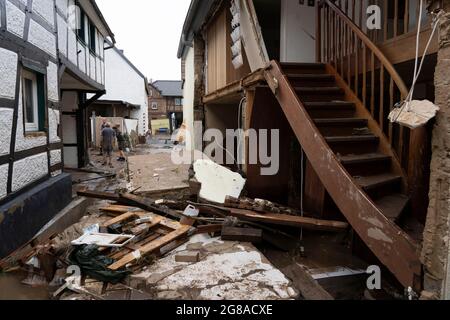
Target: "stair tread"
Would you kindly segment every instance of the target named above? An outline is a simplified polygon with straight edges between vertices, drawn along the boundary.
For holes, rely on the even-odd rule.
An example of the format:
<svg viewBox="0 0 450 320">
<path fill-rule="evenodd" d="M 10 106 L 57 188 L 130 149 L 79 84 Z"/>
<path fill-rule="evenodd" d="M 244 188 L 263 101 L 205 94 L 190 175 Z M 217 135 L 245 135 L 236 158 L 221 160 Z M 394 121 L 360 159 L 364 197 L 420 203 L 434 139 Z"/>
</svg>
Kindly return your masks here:
<svg viewBox="0 0 450 320">
<path fill-rule="evenodd" d="M 389 219 L 393 221 L 397 221 L 407 205 L 408 205 L 410 199 L 406 195 L 400 194 L 395 194 L 393 195 L 386 196 L 376 201 L 375 203 L 380 210 L 383 214 L 385 216 Z"/>
<path fill-rule="evenodd" d="M 378 153 L 367 153 L 369 154 L 353 155 L 348 155 L 342 156 L 340 155 L 338 156 L 341 162 L 345 165 L 359 164 L 364 163 L 368 163 L 380 161 L 390 161 L 392 158 L 389 156 L 384 154 Z"/>
<path fill-rule="evenodd" d="M 293 79 L 307 79 L 305 80 L 312 79 L 320 79 L 331 80 L 335 80 L 335 78 L 333 75 L 327 74 L 288 74 L 290 73 L 286 74 L 287 77 Z"/>
<path fill-rule="evenodd" d="M 368 124 L 368 120 L 363 118 L 322 118 L 318 119 L 313 119 L 316 124 L 325 125 L 329 125 L 338 124 L 336 125 L 343 124 L 359 124 L 366 125 Z"/>
<path fill-rule="evenodd" d="M 355 105 L 353 102 L 341 101 L 325 101 L 323 102 L 305 102 L 304 104 L 305 106 L 316 107 L 328 107 L 326 106 L 335 107 L 347 107 L 345 106 L 351 107 L 355 107 Z"/>
<path fill-rule="evenodd" d="M 383 174 L 375 175 L 371 176 L 359 177 L 353 177 L 356 181 L 363 189 L 367 190 L 397 182 L 401 180 L 401 176 L 396 175 L 391 173 L 385 173 Z"/>
<path fill-rule="evenodd" d="M 332 91 L 341 92 L 343 93 L 344 92 L 342 88 L 336 86 L 332 86 L 330 87 L 295 87 L 293 88 L 297 91 L 301 91 L 318 92 L 328 92 Z"/>
<path fill-rule="evenodd" d="M 329 142 L 333 143 L 344 142 L 355 142 L 372 141 L 376 141 L 380 139 L 377 136 L 373 135 L 354 135 L 352 136 L 335 136 L 325 137 L 325 139 Z"/>
<path fill-rule="evenodd" d="M 320 68 L 325 68 L 326 64 L 324 63 L 302 63 L 288 62 L 284 62 L 280 64 L 282 68 L 287 67 L 309 67 L 315 68 L 313 67 Z"/>
</svg>

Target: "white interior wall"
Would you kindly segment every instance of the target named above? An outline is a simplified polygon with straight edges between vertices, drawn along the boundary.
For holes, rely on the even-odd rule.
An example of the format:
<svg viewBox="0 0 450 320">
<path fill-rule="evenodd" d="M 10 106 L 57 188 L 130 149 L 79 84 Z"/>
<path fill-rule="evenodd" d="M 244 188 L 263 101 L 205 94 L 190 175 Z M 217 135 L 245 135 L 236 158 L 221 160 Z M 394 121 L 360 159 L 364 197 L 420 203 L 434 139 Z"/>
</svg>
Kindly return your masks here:
<svg viewBox="0 0 450 320">
<path fill-rule="evenodd" d="M 281 0 L 281 29 L 280 58 L 281 62 L 315 62 L 316 58 L 315 38 L 316 36 L 316 11 L 314 6 L 308 6 L 309 1 L 305 1 L 305 4 L 300 4 L 299 1 L 287 0 Z"/>
</svg>

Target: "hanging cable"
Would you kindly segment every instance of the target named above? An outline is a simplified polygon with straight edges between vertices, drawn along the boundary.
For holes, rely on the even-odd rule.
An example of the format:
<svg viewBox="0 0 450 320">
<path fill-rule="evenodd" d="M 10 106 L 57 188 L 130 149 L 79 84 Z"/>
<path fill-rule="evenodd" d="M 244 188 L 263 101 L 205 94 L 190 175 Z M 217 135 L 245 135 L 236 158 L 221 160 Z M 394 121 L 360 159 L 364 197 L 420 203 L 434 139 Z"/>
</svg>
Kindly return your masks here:
<svg viewBox="0 0 450 320">
<path fill-rule="evenodd" d="M 420 9 L 416 40 L 416 49 L 415 64 L 413 80 L 412 85 L 404 104 L 401 108 L 394 122 L 397 122 L 400 117 L 405 110 L 408 111 L 409 105 L 413 100 L 415 88 L 423 67 L 426 57 L 428 51 L 440 22 L 441 16 L 443 13 L 443 11 L 438 12 L 433 18 L 432 27 L 432 32 L 427 43 L 425 48 L 419 66 L 419 58 L 420 36 L 422 23 L 423 11 L 423 0 L 420 0 Z"/>
</svg>

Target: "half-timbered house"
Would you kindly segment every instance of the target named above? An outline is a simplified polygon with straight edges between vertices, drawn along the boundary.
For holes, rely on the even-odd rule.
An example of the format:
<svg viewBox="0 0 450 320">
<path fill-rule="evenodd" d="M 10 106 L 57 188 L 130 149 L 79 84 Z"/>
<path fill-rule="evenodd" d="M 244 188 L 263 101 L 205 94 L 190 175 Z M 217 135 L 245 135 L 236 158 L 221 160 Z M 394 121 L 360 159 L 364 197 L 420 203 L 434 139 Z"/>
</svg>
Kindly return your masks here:
<svg viewBox="0 0 450 320">
<path fill-rule="evenodd" d="M 0 258 L 4 257 L 31 239 L 52 217 L 72 200 L 72 184 L 70 175 L 63 173 L 63 164 L 78 166 L 85 161 L 84 128 L 84 109 L 95 99 L 104 93 L 104 38 L 113 36 L 94 0 L 82 0 L 75 2 L 71 0 L 0 0 L 0 226 Z M 90 99 L 86 94 L 95 94 Z"/>
</svg>

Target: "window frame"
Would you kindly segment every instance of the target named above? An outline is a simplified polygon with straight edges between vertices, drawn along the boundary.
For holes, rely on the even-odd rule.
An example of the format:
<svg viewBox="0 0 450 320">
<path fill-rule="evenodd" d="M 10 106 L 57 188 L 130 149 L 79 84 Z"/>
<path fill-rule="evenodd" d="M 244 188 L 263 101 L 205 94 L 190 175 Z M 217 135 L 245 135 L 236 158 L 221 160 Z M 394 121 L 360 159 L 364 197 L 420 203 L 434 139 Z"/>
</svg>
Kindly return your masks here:
<svg viewBox="0 0 450 320">
<path fill-rule="evenodd" d="M 156 102 L 152 102 L 151 107 L 151 109 L 156 111 L 157 109 L 158 111 L 159 106 L 158 108 L 158 103 Z"/>
<path fill-rule="evenodd" d="M 92 53 L 95 55 L 97 55 L 97 29 L 90 19 L 88 19 L 88 31 L 89 37 L 87 45 L 91 53 Z"/>
<path fill-rule="evenodd" d="M 22 69 L 22 83 L 23 89 L 22 96 L 23 94 L 22 101 L 23 101 L 22 105 L 24 121 L 24 129 L 25 133 L 28 132 L 39 132 L 40 128 L 39 113 L 39 106 L 38 83 L 38 76 L 36 73 L 26 69 Z M 25 84 L 27 80 L 31 80 L 32 84 L 32 92 L 33 98 L 32 96 L 33 110 L 33 122 L 27 122 L 27 90 Z"/>
</svg>

